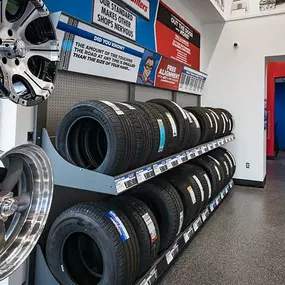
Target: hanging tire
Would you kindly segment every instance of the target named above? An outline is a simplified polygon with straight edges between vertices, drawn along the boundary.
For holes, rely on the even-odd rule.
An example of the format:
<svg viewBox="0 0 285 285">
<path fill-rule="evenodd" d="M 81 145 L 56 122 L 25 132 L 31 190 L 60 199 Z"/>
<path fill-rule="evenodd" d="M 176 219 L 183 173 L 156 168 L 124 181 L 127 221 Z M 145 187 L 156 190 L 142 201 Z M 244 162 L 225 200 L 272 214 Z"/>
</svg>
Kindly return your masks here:
<svg viewBox="0 0 285 285">
<path fill-rule="evenodd" d="M 138 276 L 140 276 L 148 270 L 157 257 L 160 245 L 160 237 L 159 228 L 156 220 L 154 215 L 148 206 L 140 200 L 132 196 L 121 196 L 114 199 L 113 204 L 120 208 L 130 220 L 135 231 L 137 236 L 140 249 L 139 264 Z"/>
<path fill-rule="evenodd" d="M 140 199 L 151 209 L 155 216 L 158 223 L 161 238 L 160 243 L 160 252 L 168 248 L 175 241 L 176 237 L 180 234 L 182 227 L 183 223 L 184 215 L 183 205 L 180 197 L 176 191 L 170 183 L 165 180 L 161 178 L 156 178 L 151 180 L 144 183 L 136 188 L 132 191 L 132 195 Z"/>
<path fill-rule="evenodd" d="M 154 99 L 149 101 L 160 105 L 166 108 L 171 114 L 174 118 L 178 129 L 178 145 L 176 151 L 177 152 L 181 151 L 184 147 L 187 142 L 189 134 L 189 127 L 188 118 L 185 111 L 176 103 L 175 102 L 164 99 Z"/>
<path fill-rule="evenodd" d="M 46 257 L 48 265 L 52 273 L 61 285 L 82 284 L 82 285 L 93 284 L 115 284 L 128 285 L 132 284 L 137 273 L 139 251 L 134 249 L 134 244 L 138 242 L 133 229 L 127 217 L 121 212 L 114 212 L 109 207 L 97 204 L 79 204 L 67 210 L 57 218 L 51 228 L 47 239 L 46 250 Z"/>
<path fill-rule="evenodd" d="M 107 101 L 87 101 L 75 105 L 69 110 L 62 120 L 57 132 L 56 141 L 56 146 L 58 151 L 61 156 L 71 163 L 81 167 L 86 167 L 87 164 L 79 165 L 79 156 L 87 158 L 89 154 L 94 163 L 88 168 L 98 172 L 110 175 L 117 175 L 126 171 L 129 167 L 133 158 L 135 150 L 134 136 L 130 130 L 131 123 L 125 113 L 114 104 Z M 73 144 L 79 144 L 78 151 L 74 151 Z M 81 141 L 85 141 L 88 147 L 79 145 Z M 84 131 L 86 126 L 88 126 L 88 132 Z"/>
</svg>

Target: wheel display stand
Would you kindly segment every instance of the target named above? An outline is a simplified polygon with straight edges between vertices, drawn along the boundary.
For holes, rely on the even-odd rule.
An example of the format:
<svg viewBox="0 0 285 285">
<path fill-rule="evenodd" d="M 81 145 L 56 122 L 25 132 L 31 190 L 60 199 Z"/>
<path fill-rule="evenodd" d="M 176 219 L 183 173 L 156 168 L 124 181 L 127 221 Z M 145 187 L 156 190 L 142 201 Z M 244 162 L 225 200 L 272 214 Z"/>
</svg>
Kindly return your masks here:
<svg viewBox="0 0 285 285">
<path fill-rule="evenodd" d="M 195 235 L 201 228 L 210 217 L 224 199 L 231 191 L 234 184 L 232 180 L 219 194 L 199 215 L 177 238 L 175 242 L 167 250 L 162 253 L 158 259 L 154 262 L 152 266 L 146 274 L 135 282 L 134 285 L 150 285 L 155 283 L 159 278 L 169 267 L 172 263 L 175 258 L 179 255 L 185 247 L 192 240 Z M 35 285 L 60 285 L 55 279 L 50 271 L 48 267 L 41 249 L 38 244 L 36 251 Z"/>
<path fill-rule="evenodd" d="M 210 151 L 225 144 L 234 140 L 235 138 L 234 134 L 229 135 L 187 150 L 152 163 L 134 170 L 115 177 L 106 175 L 89 170 L 78 167 L 71 164 L 61 157 L 54 147 L 50 139 L 47 131 L 43 128 L 42 141 L 42 147 L 47 154 L 52 164 L 54 175 L 54 185 L 101 193 L 112 195 L 118 195 L 138 185 L 178 166 L 186 162 Z"/>
</svg>

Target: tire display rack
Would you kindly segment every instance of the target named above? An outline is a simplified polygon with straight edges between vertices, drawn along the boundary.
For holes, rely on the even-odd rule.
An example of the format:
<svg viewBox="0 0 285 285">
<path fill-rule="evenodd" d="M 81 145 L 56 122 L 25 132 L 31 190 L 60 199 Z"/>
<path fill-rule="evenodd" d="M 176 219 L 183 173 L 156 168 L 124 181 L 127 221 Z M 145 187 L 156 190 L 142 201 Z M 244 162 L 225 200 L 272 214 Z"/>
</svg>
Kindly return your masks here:
<svg viewBox="0 0 285 285">
<path fill-rule="evenodd" d="M 181 152 L 163 159 L 141 167 L 135 170 L 114 177 L 88 170 L 72 165 L 59 155 L 52 143 L 46 129 L 43 129 L 42 138 L 42 146 L 49 158 L 53 167 L 54 177 L 54 184 L 60 186 L 84 190 L 112 195 L 118 195 L 142 183 L 197 157 L 223 145 L 234 140 L 235 138 L 234 134 L 226 136 Z"/>
<path fill-rule="evenodd" d="M 134 285 L 151 285 L 155 283 L 169 267 L 178 256 L 183 250 L 192 240 L 205 223 L 207 221 L 208 221 L 212 214 L 218 207 L 225 198 L 232 190 L 234 185 L 233 181 L 232 179 L 217 196 L 196 218 L 177 238 L 175 242 L 164 252 L 160 256 L 153 264 L 152 266 L 146 274 L 135 282 Z M 51 273 L 48 267 L 41 249 L 39 244 L 36 249 L 35 285 L 59 285 Z"/>
</svg>

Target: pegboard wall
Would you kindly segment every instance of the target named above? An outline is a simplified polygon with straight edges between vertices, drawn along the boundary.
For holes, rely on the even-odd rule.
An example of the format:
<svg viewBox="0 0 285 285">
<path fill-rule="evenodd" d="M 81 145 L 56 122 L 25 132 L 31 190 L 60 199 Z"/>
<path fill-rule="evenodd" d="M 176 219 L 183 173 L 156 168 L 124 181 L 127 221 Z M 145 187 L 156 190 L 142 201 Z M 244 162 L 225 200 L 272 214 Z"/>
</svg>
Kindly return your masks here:
<svg viewBox="0 0 285 285">
<path fill-rule="evenodd" d="M 76 103 L 88 100 L 106 100 L 114 102 L 121 102 L 128 101 L 131 99 L 144 102 L 156 98 L 161 98 L 171 100 L 177 98 L 176 101 L 183 106 L 199 106 L 199 96 L 178 92 L 176 97 L 174 94 L 176 93 L 169 90 L 160 89 L 147 86 L 134 85 L 134 93 L 131 97 L 130 84 L 126 82 L 118 81 L 104 78 L 66 71 L 60 70 L 58 73 L 55 88 L 47 103 L 46 126 L 42 126 L 48 130 L 50 137 L 55 136 L 56 130 L 59 125 L 61 120 L 70 107 Z M 37 116 L 42 116 L 39 112 Z"/>
</svg>

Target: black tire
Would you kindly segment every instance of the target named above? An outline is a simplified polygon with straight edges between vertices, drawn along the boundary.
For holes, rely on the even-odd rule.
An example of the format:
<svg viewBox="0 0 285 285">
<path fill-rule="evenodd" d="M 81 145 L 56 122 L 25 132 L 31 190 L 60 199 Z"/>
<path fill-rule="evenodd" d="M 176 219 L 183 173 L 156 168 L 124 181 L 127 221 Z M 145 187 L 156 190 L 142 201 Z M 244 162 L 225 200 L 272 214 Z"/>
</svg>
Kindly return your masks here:
<svg viewBox="0 0 285 285">
<path fill-rule="evenodd" d="M 227 127 L 225 118 L 223 117 L 222 113 L 219 109 L 211 108 L 206 108 L 215 116 L 218 127 L 217 131 L 216 138 L 218 138 L 222 137 L 226 135 L 226 131 Z"/>
<path fill-rule="evenodd" d="M 184 216 L 183 205 L 181 199 L 179 195 L 170 183 L 165 180 L 161 178 L 156 178 L 142 184 L 132 191 L 132 195 L 140 199 L 151 209 L 155 216 L 159 226 L 160 236 L 161 237 L 160 244 L 160 252 L 168 248 L 174 242 L 176 238 L 180 233 L 182 228 Z"/>
<path fill-rule="evenodd" d="M 163 178 L 173 185 L 172 186 L 176 189 L 176 190 L 180 196 L 181 199 L 183 204 L 184 210 L 184 220 L 183 224 L 182 229 L 183 230 L 192 222 L 200 208 L 200 205 L 197 204 L 198 197 L 195 196 L 197 196 L 196 191 L 199 191 L 196 184 L 191 184 L 188 178 L 189 174 L 185 173 L 185 172 L 182 168 L 182 172 L 181 170 L 181 166 L 179 166 L 168 173 L 163 175 Z M 194 188 L 195 190 L 192 189 Z"/>
<path fill-rule="evenodd" d="M 224 188 L 229 182 L 231 178 L 231 173 L 232 169 L 231 169 L 229 161 L 228 161 L 224 155 L 225 154 L 217 149 L 212 151 L 208 154 L 210 155 L 216 159 L 218 160 L 221 165 L 223 169 L 224 175 L 224 182 L 222 187 Z"/>
<path fill-rule="evenodd" d="M 138 272 L 138 276 L 140 276 L 148 270 L 157 257 L 160 245 L 160 237 L 159 228 L 156 220 L 154 215 L 148 206 L 140 200 L 132 196 L 122 196 L 114 199 L 114 204 L 118 206 L 128 217 L 132 224 L 137 236 L 140 249 L 140 254 L 139 258 L 140 260 L 140 264 Z"/>
<path fill-rule="evenodd" d="M 210 154 L 212 153 L 209 153 L 204 156 L 211 158 L 210 159 L 217 165 L 215 166 L 219 169 L 220 177 L 218 184 L 218 191 L 217 195 L 224 187 L 224 184 L 226 180 L 226 172 L 220 161 L 215 158 Z"/>
<path fill-rule="evenodd" d="M 198 145 L 200 141 L 201 137 L 201 129 L 199 121 L 197 119 L 193 113 L 189 111 L 185 110 L 187 113 L 191 118 L 193 122 L 191 125 L 191 129 L 190 133 L 191 139 L 191 145 L 188 147 L 190 148 Z"/>
<path fill-rule="evenodd" d="M 231 134 L 233 130 L 234 126 L 234 119 L 231 113 L 227 110 L 220 108 L 219 109 L 222 113 L 228 120 L 228 128 L 227 135 Z"/>
<path fill-rule="evenodd" d="M 235 173 L 236 169 L 236 162 L 234 157 L 231 152 L 226 149 L 222 148 L 219 148 L 215 150 L 218 151 L 223 154 L 226 159 L 229 163 L 230 169 L 230 179 L 232 179 Z"/>
<path fill-rule="evenodd" d="M 166 134 L 167 134 L 166 138 L 166 142 L 168 151 L 167 152 L 167 156 L 171 155 L 172 154 L 176 151 L 178 143 L 178 132 L 176 123 L 172 115 L 167 109 L 160 105 L 155 103 L 149 102 L 147 104 L 155 108 L 164 118 L 164 122 L 166 129 Z"/>
<path fill-rule="evenodd" d="M 203 178 L 201 180 L 200 173 L 197 172 L 196 165 L 195 166 L 190 164 L 183 164 L 185 165 L 181 165 L 179 169 L 183 173 L 185 178 L 187 179 L 189 184 L 193 190 L 194 191 L 197 203 L 196 204 L 196 216 L 205 208 L 206 202 L 205 203 L 205 198 L 208 193 L 207 190 L 209 190 L 204 188 L 208 186 L 207 184 L 205 185 Z M 206 191 L 207 193 L 205 193 L 205 189 Z"/>
<path fill-rule="evenodd" d="M 213 121 L 211 112 L 201 107 L 185 107 L 184 109 L 194 114 L 194 115 L 198 120 L 200 124 L 201 130 L 201 137 L 199 142 L 200 144 L 213 140 L 213 139 L 215 136 L 215 126 Z"/>
<path fill-rule="evenodd" d="M 139 108 L 144 111 L 148 119 L 147 120 L 149 123 L 151 130 L 151 136 L 153 139 L 153 147 L 149 162 L 151 162 L 155 161 L 159 159 L 165 155 L 166 157 L 167 153 L 167 149 L 165 133 L 166 132 L 164 124 L 164 119 L 160 113 L 153 107 L 145 103 L 141 102 L 133 102 L 130 104 Z"/>
<path fill-rule="evenodd" d="M 222 179 L 221 175 L 221 171 L 213 160 L 206 156 L 202 156 L 190 161 L 190 164 L 198 165 L 204 169 L 210 179 L 212 187 L 212 198 L 216 198 L 215 197 L 219 192 L 222 189 L 219 189 L 221 184 L 221 179 Z"/>
<path fill-rule="evenodd" d="M 188 118 L 185 111 L 176 103 L 175 102 L 164 99 L 154 99 L 149 101 L 160 105 L 164 107 L 171 113 L 175 120 L 178 128 L 178 146 L 177 144 L 176 152 L 178 152 L 185 148 L 185 144 L 187 144 L 189 135 L 189 127 Z"/>
<path fill-rule="evenodd" d="M 79 156 L 87 158 L 87 151 L 84 146 L 78 149 L 78 153 L 73 151 L 70 145 L 79 144 L 87 133 L 89 132 L 83 133 L 84 127 L 87 123 L 90 126 L 93 140 L 99 134 L 103 137 L 98 141 L 107 141 L 106 151 L 103 155 L 104 159 L 102 161 L 102 154 L 98 156 L 99 150 L 96 143 L 92 141 L 89 142 L 89 154 L 96 163 L 88 168 L 98 172 L 110 175 L 116 175 L 124 172 L 128 169 L 134 155 L 135 149 L 135 145 L 132 140 L 134 138 L 130 129 L 131 123 L 127 116 L 114 108 L 118 108 L 113 104 L 111 103 L 106 104 L 100 101 L 87 101 L 75 105 L 69 110 L 62 120 L 57 132 L 56 141 L 56 146 L 60 155 L 70 162 L 81 167 L 86 167 L 86 165 L 80 165 L 76 164 L 74 157 Z M 74 137 L 74 132 L 78 128 L 82 129 L 81 133 Z M 112 104 L 113 107 L 109 106 L 108 104 Z"/>
<path fill-rule="evenodd" d="M 117 106 L 129 117 L 131 124 L 131 130 L 134 134 L 134 140 L 132 145 L 136 146 L 134 155 L 130 164 L 129 169 L 135 169 L 148 163 L 150 146 L 148 138 L 149 134 L 148 130 L 142 122 L 141 114 L 138 112 L 138 108 L 136 108 L 126 103 L 116 103 Z"/>
<path fill-rule="evenodd" d="M 109 208 L 98 204 L 79 204 L 67 210 L 57 218 L 51 228 L 47 239 L 46 250 L 46 256 L 47 262 L 52 273 L 61 285 L 69 285 L 78 284 L 82 285 L 97 284 L 130 284 L 134 281 L 135 271 L 138 265 L 138 258 L 135 254 L 139 254 L 138 249 L 135 252 L 133 243 L 137 243 L 137 239 L 133 229 L 127 217 L 122 212 L 116 213 L 112 212 L 112 217 Z"/>
</svg>

